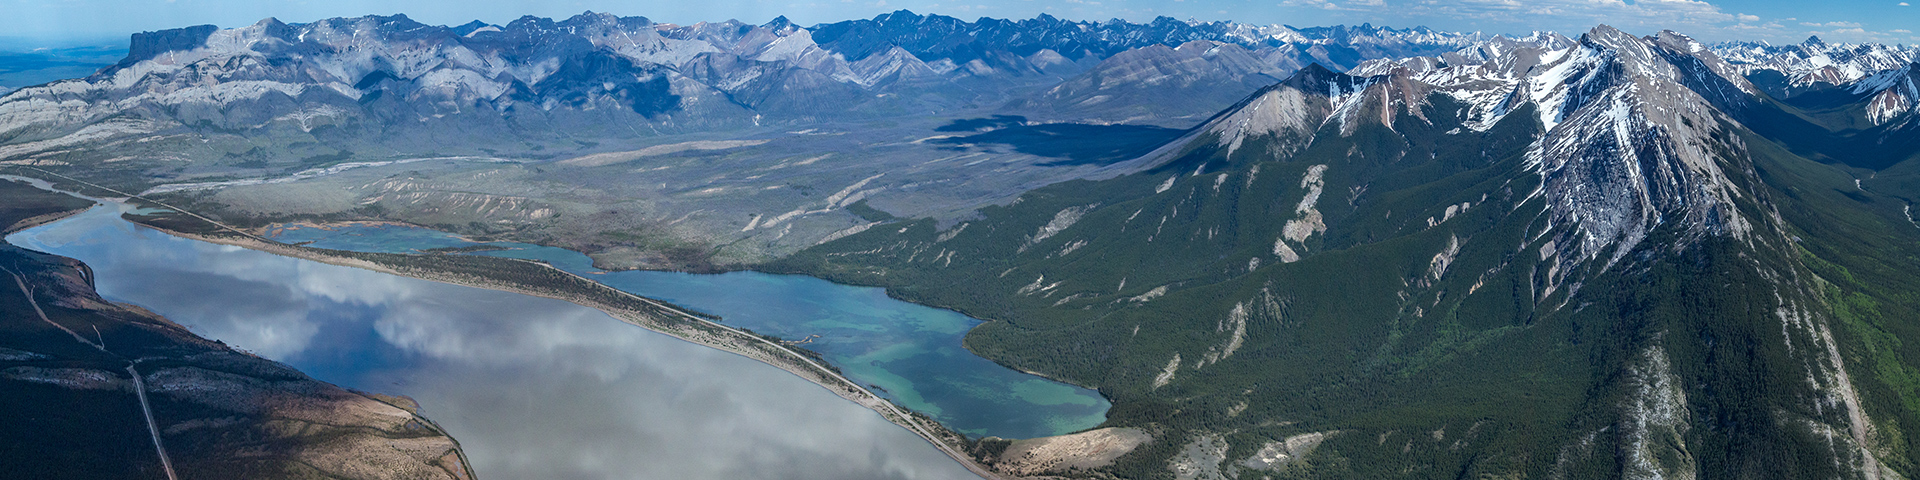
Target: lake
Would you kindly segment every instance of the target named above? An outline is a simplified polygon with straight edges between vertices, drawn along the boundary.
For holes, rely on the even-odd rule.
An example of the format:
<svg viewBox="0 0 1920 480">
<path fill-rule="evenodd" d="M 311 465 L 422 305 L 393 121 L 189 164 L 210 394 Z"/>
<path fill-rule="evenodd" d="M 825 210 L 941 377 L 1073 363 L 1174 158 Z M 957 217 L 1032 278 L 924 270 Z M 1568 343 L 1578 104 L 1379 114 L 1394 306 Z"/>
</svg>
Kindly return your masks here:
<svg viewBox="0 0 1920 480">
<path fill-rule="evenodd" d="M 102 296 L 153 310 L 201 335 L 291 365 L 316 378 L 352 388 L 414 397 L 423 411 L 461 442 L 478 476 L 489 479 L 683 478 L 952 479 L 976 478 L 923 439 L 818 386 L 766 364 L 625 324 L 599 311 L 556 300 L 425 281 L 173 237 L 120 219 L 122 206 L 110 205 L 6 237 L 13 244 L 79 259 L 93 267 Z M 789 304 L 857 308 L 852 298 L 792 298 Z M 965 321 L 933 318 L 919 329 L 964 329 Z M 744 282 L 793 283 L 776 276 L 734 276 Z M 874 355 L 873 362 L 898 368 L 897 358 Z M 802 282 L 795 295 L 820 295 Z M 825 320 L 788 313 L 802 323 Z"/>
<path fill-rule="evenodd" d="M 725 324 L 804 343 L 798 346 L 818 352 L 851 379 L 906 408 L 931 416 L 950 428 L 974 437 L 1028 438 L 1066 434 L 1102 424 L 1110 404 L 1096 392 L 1013 370 L 975 355 L 961 347 L 964 334 L 982 321 L 954 312 L 891 299 L 881 288 L 843 285 L 812 277 L 744 272 L 700 274 L 654 271 L 604 271 L 594 268 L 586 255 L 563 249 L 511 242 L 475 243 L 452 234 L 414 227 L 377 224 L 359 224 L 324 228 L 292 226 L 269 230 L 269 236 L 280 241 L 330 249 L 394 253 L 418 253 L 425 250 L 482 246 L 501 248 L 472 254 L 539 260 L 615 288 L 721 317 Z"/>
</svg>

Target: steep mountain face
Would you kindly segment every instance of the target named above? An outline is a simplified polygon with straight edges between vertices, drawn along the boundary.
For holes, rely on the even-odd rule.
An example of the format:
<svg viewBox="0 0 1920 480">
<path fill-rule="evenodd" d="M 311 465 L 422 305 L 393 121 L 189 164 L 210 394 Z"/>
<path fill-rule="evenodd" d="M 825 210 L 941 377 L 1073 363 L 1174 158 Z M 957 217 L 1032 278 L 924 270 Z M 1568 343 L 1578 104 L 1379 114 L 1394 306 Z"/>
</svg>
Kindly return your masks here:
<svg viewBox="0 0 1920 480">
<path fill-rule="evenodd" d="M 1539 62 L 1541 54 L 1568 49 L 1575 41 L 1555 33 L 1547 32 L 1536 32 L 1528 36 L 1513 38 L 1497 35 L 1484 41 L 1476 42 L 1458 50 L 1442 53 L 1436 56 L 1418 56 L 1395 59 L 1383 58 L 1365 61 L 1347 73 L 1358 75 L 1372 75 L 1385 74 L 1402 67 L 1423 74 L 1454 67 L 1464 67 L 1452 73 L 1429 79 L 1440 83 L 1451 83 L 1443 77 L 1461 75 L 1465 72 L 1486 68 L 1510 77 L 1520 74 Z"/>
<path fill-rule="evenodd" d="M 1910 50 L 1875 45 L 1705 45 L 1672 31 L 1640 38 L 1603 26 L 1574 39 L 1548 32 L 1513 38 L 1372 27 L 1258 27 L 1220 22 L 965 21 L 903 12 L 803 29 L 786 20 L 669 25 L 602 15 L 435 28 L 392 16 L 139 34 L 126 60 L 86 79 L 30 87 L 0 98 L 0 161 L 65 166 L 71 175 L 142 188 L 179 173 L 177 200 L 212 209 L 254 195 L 248 207 L 401 220 L 490 234 L 526 228 L 544 242 L 673 259 L 641 265 L 682 269 L 756 234 L 804 251 L 759 267 L 887 287 L 896 295 L 993 320 L 968 335 L 969 349 L 1008 365 L 1099 389 L 1115 402 L 1106 429 L 1032 442 L 980 439 L 975 452 L 1010 473 L 1139 478 L 1365 477 L 1890 478 L 1913 475 L 1920 460 L 1920 367 L 1920 307 L 1914 202 L 1920 202 L 1920 148 Z M 1033 170 L 1077 167 L 1070 179 L 966 216 L 899 219 L 867 202 L 897 192 L 1005 188 L 945 181 L 1049 177 Z M 990 144 L 1084 132 L 1135 132 L 1179 138 L 1139 158 L 973 165 L 1013 155 Z M 1191 130 L 1042 125 L 1006 115 L 873 140 L 828 141 L 901 119 L 957 112 L 1019 113 L 1043 121 L 1161 123 Z M 283 166 L 294 176 L 360 167 L 352 150 L 372 151 L 412 172 L 367 174 L 350 185 L 255 182 L 222 190 L 226 176 Z M 855 149 L 890 156 L 919 144 L 939 155 L 895 164 L 845 154 Z M 703 225 L 701 244 L 659 233 L 680 222 Z M 1101 442 L 1100 461 L 1080 462 L 1061 448 Z M 1015 152 L 1094 148 L 1100 145 L 1008 145 Z M 677 194 L 681 211 L 633 199 Z M 893 200 L 928 212 L 933 201 L 901 194 Z M 815 132 L 822 123 L 872 121 L 852 128 Z M 505 169 L 464 164 L 522 158 Z M 540 231 L 557 216 L 578 227 Z"/>
<path fill-rule="evenodd" d="M 1919 233 L 1892 194 L 1860 190 L 1841 168 L 1807 160 L 1742 123 L 1770 100 L 1733 65 L 1684 34 L 1635 37 L 1602 25 L 1576 39 L 1541 34 L 1443 58 L 1370 65 L 1361 77 L 1310 66 L 1244 100 L 1137 162 L 1142 172 L 1043 188 L 963 223 L 905 220 L 816 246 L 774 267 L 889 288 L 894 294 L 992 319 L 969 335 L 967 347 L 997 361 L 1099 389 L 1116 403 L 1107 426 L 1153 431 L 1154 440 L 1121 456 L 1101 473 L 1124 477 L 1249 478 L 1271 475 L 1316 477 L 1731 478 L 1893 478 L 1910 475 L 1919 456 L 1903 432 L 1920 426 L 1911 372 L 1920 352 L 1888 341 L 1915 329 L 1905 315 L 1920 306 L 1904 293 Z"/>
<path fill-rule="evenodd" d="M 1107 123 L 1159 123 L 1185 127 L 1232 104 L 1248 92 L 1273 83 L 1308 65 L 1317 64 L 1339 70 L 1358 68 L 1372 62 L 1388 62 L 1477 48 L 1486 41 L 1481 35 L 1438 32 L 1423 28 L 1403 30 L 1369 25 L 1307 28 L 1272 27 L 1258 35 L 1247 33 L 1248 28 L 1224 28 L 1235 25 L 1220 23 L 1193 23 L 1201 31 L 1175 38 L 1201 38 L 1177 45 L 1150 45 L 1114 54 L 1083 73 L 1042 92 L 1009 102 L 1004 108 L 1036 118 Z M 1171 19 L 1163 18 L 1151 25 L 1177 25 Z"/>
<path fill-rule="evenodd" d="M 1313 61 L 1344 68 L 1372 58 L 1451 51 L 1479 36 L 1369 26 L 1316 29 L 1160 20 L 1151 23 L 975 20 L 898 12 L 874 19 L 804 27 L 779 18 L 760 26 L 731 22 L 672 25 L 595 13 L 559 20 L 527 17 L 502 25 L 429 26 L 401 17 L 367 17 L 288 25 L 271 19 L 237 30 L 199 27 L 138 34 L 126 59 L 89 77 L 27 88 L 0 97 L 0 163 L 33 165 L 127 191 L 155 193 L 244 226 L 312 219 L 399 221 L 584 250 L 613 267 L 705 270 L 768 260 L 869 221 L 844 209 L 861 200 L 906 215 L 960 215 L 1035 187 L 1078 177 L 1165 138 L 1165 127 L 1184 128 Z M 951 122 L 1004 114 L 1024 115 L 1035 124 L 970 136 L 934 131 Z M 882 173 L 855 201 L 822 203 L 814 189 L 838 190 Z M 1100 136 L 1147 132 L 1124 146 L 1103 145 Z M 811 218 L 755 229 L 785 212 Z"/>
<path fill-rule="evenodd" d="M 14 147 L 0 154 L 15 159 L 86 144 L 145 135 L 215 131 L 275 140 L 271 143 L 345 145 L 377 150 L 426 151 L 437 145 L 464 145 L 500 150 L 526 148 L 523 142 L 557 138 L 606 140 L 744 128 L 766 123 L 796 125 L 994 106 L 1102 65 L 1066 89 L 1066 96 L 1099 88 L 1165 93 L 1226 80 L 1200 103 L 1207 113 L 1311 60 L 1349 66 L 1365 59 L 1439 53 L 1476 41 L 1478 36 L 1371 27 L 1309 30 L 1159 19 L 1149 24 L 1066 22 L 1048 16 L 1018 21 L 983 19 L 976 23 L 903 11 L 874 18 L 802 28 L 782 18 L 757 26 L 734 22 L 673 25 L 591 12 L 560 21 L 528 16 L 505 25 L 428 26 L 401 16 L 328 19 L 308 24 L 285 24 L 271 18 L 236 30 L 202 26 L 135 35 L 126 59 L 89 77 L 23 89 L 0 97 L 0 138 Z M 1069 108 L 1049 118 L 1070 121 L 1107 118 L 1109 111 L 1146 110 L 1149 121 L 1193 113 L 1156 111 L 1143 94 L 1102 97 L 1114 101 L 1083 111 Z M 1186 52 L 1189 43 L 1237 50 L 1223 55 Z M 338 152 L 286 152 L 304 156 Z"/>
<path fill-rule="evenodd" d="M 1846 86 L 1848 93 L 1867 97 L 1866 116 L 1873 124 L 1880 125 L 1906 121 L 1911 118 L 1916 101 L 1920 101 L 1920 77 L 1916 77 L 1916 64 L 1910 64 L 1903 67 L 1877 73 Z"/>
<path fill-rule="evenodd" d="M 1811 159 L 1874 170 L 1883 170 L 1910 160 L 1920 145 L 1920 138 L 1914 134 L 1920 126 L 1912 122 L 1914 101 L 1920 92 L 1915 86 L 1912 64 L 1904 64 L 1892 69 L 1880 71 L 1845 84 L 1833 85 L 1818 83 L 1796 92 L 1778 92 L 1767 85 L 1778 73 L 1768 69 L 1748 74 L 1754 85 L 1766 93 L 1743 105 L 1727 109 L 1754 130 L 1790 148 L 1794 153 Z"/>
<path fill-rule="evenodd" d="M 1782 99 L 1821 87 L 1848 84 L 1879 72 L 1900 68 L 1916 60 L 1916 50 L 1912 47 L 1877 44 L 1828 44 L 1815 36 L 1798 45 L 1774 46 L 1766 43 L 1740 42 L 1721 43 L 1712 47 L 1717 55 L 1738 66 L 1746 74 L 1761 74 L 1762 78 L 1756 80 L 1765 85 L 1769 94 Z"/>
</svg>

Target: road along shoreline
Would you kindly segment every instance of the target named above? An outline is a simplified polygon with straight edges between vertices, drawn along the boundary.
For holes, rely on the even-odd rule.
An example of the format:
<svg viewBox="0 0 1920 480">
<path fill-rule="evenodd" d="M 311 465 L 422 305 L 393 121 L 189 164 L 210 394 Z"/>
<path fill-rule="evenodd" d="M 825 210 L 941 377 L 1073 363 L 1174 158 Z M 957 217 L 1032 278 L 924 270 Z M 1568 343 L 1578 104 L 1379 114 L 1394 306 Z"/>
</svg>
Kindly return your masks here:
<svg viewBox="0 0 1920 480">
<path fill-rule="evenodd" d="M 884 418 L 919 435 L 976 474 L 988 479 L 1011 479 L 991 470 L 964 452 L 967 439 L 932 420 L 898 406 L 845 377 L 835 369 L 778 341 L 706 319 L 673 305 L 609 287 L 542 262 L 507 258 L 425 254 L 375 254 L 296 246 L 250 236 L 189 233 L 142 223 L 161 232 L 192 240 L 239 247 L 282 256 L 424 280 L 561 300 L 599 310 L 621 321 L 701 345 L 739 355 L 779 368 L 823 387 L 848 400 L 879 413 Z M 519 263 L 551 276 L 571 279 L 570 284 L 537 286 L 514 280 L 508 275 L 492 276 L 440 270 L 427 266 L 409 264 L 406 259 L 430 259 L 438 260 L 485 259 Z"/>
<path fill-rule="evenodd" d="M 794 374 L 870 410 L 918 435 L 975 474 L 990 480 L 1008 480 L 1016 478 L 1000 474 L 966 453 L 968 439 L 928 417 L 913 412 L 880 397 L 808 352 L 782 343 L 780 339 L 766 337 L 712 321 L 678 306 L 619 290 L 542 262 L 499 257 L 434 254 L 373 253 L 324 249 L 281 243 L 162 202 L 36 168 L 38 172 L 120 196 L 171 210 L 179 215 L 127 219 L 131 222 L 185 239 L 250 249 L 276 255 L 418 279 L 560 300 L 602 311 L 618 320 L 686 341 L 750 358 Z M 183 219 L 199 224 L 198 233 L 167 224 Z M 117 200 L 82 196 L 96 202 Z"/>
</svg>

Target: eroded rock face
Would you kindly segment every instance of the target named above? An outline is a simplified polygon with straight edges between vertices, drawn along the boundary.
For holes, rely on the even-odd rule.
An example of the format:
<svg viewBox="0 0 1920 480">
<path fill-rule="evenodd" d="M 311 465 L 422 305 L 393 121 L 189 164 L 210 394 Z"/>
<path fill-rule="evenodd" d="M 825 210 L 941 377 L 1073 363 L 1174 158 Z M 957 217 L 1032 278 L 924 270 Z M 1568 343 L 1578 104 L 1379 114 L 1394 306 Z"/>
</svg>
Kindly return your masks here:
<svg viewBox="0 0 1920 480">
<path fill-rule="evenodd" d="M 1151 441 L 1152 437 L 1142 430 L 1134 428 L 1103 428 L 1075 434 L 1013 441 L 1005 450 L 987 462 L 998 472 L 1023 477 L 1046 475 L 1064 475 L 1076 470 L 1088 470 L 1111 465 L 1114 460 Z"/>
<path fill-rule="evenodd" d="M 1227 478 L 1221 468 L 1230 444 L 1219 434 L 1205 433 L 1198 436 L 1173 457 L 1168 467 L 1177 480 L 1226 480 Z"/>
<path fill-rule="evenodd" d="M 1313 432 L 1288 437 L 1280 441 L 1269 441 L 1250 457 L 1241 461 L 1238 466 L 1254 470 L 1276 470 L 1302 458 L 1314 451 L 1330 434 L 1330 432 Z"/>
</svg>

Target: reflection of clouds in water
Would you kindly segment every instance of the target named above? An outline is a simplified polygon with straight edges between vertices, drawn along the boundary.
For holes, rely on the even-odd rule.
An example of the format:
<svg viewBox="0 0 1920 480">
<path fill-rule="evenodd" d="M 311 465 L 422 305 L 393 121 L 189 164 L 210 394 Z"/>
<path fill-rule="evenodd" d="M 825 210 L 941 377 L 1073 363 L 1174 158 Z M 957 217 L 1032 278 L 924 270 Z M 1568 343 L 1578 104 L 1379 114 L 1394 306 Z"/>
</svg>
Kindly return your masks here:
<svg viewBox="0 0 1920 480">
<path fill-rule="evenodd" d="M 964 469 L 913 434 L 811 383 L 757 362 L 627 325 L 597 311 L 559 301 L 441 284 L 286 258 L 232 247 L 182 240 L 151 231 L 137 231 L 108 212 L 102 218 L 74 218 L 14 237 L 19 243 L 84 260 L 95 267 L 102 293 L 116 300 L 137 302 L 211 337 L 278 359 L 299 359 L 302 352 L 389 358 L 375 353 L 394 348 L 410 353 L 327 380 L 361 388 L 410 395 L 423 402 L 425 412 L 460 438 L 479 474 L 486 478 L 664 478 L 895 479 L 972 478 Z M 369 328 L 385 343 L 323 339 Z M 344 312 L 343 304 L 374 309 L 371 319 Z"/>
<path fill-rule="evenodd" d="M 417 394 L 433 416 L 452 415 L 462 419 L 455 435 L 467 430 L 496 441 L 468 447 L 479 474 L 494 478 L 969 478 L 965 471 L 916 436 L 804 380 L 745 358 L 673 339 L 618 322 L 604 313 L 553 300 L 498 296 L 469 289 L 432 285 L 420 300 L 397 304 L 374 323 L 384 340 L 432 358 L 404 380 L 426 393 Z"/>
<path fill-rule="evenodd" d="M 320 325 L 309 317 L 310 306 L 306 296 L 285 286 L 259 282 L 250 282 L 220 275 L 149 267 L 115 269 L 99 276 L 100 290 L 113 292 L 113 299 L 147 306 L 188 327 L 197 334 L 216 339 L 269 358 L 284 360 L 305 350 L 320 329 Z M 137 280 L 163 278 L 168 281 L 142 282 Z"/>
<path fill-rule="evenodd" d="M 205 260 L 189 262 L 189 268 L 251 281 L 287 283 L 304 294 L 334 302 L 374 306 L 384 305 L 411 296 L 408 279 L 389 275 L 356 275 L 360 270 L 266 254 L 232 246 L 195 242 L 191 242 L 195 256 Z M 164 235 L 153 231 L 152 235 Z"/>
<path fill-rule="evenodd" d="M 581 350 L 630 350 L 644 352 L 644 338 L 607 331 L 608 327 L 631 328 L 599 311 L 555 300 L 528 297 L 499 295 L 491 292 L 452 286 L 429 285 L 428 292 L 417 299 L 391 305 L 373 326 L 383 339 L 400 348 L 443 360 L 482 364 L 519 364 L 550 359 L 554 356 Z"/>
</svg>

